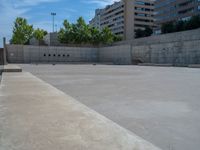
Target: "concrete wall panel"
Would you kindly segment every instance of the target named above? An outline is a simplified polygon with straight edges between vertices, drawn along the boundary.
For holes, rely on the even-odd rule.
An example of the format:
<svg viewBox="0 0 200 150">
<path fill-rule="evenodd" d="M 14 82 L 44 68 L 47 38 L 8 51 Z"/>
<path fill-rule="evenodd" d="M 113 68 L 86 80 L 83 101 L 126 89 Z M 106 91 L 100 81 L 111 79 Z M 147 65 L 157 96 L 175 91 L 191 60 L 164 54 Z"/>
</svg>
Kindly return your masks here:
<svg viewBox="0 0 200 150">
<path fill-rule="evenodd" d="M 99 58 L 100 62 L 111 62 L 115 64 L 119 64 L 123 65 L 124 63 L 124 65 L 131 64 L 131 46 L 129 45 L 121 45 L 123 46 L 118 46 L 108 47 L 100 48 L 99 51 Z"/>
</svg>

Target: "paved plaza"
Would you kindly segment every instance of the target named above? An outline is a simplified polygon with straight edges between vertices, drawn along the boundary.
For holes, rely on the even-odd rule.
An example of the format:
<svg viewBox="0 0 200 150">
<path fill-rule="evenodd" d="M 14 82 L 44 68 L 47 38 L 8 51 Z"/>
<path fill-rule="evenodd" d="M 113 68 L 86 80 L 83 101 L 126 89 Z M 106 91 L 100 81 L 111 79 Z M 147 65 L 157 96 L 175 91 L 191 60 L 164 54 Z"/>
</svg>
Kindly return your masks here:
<svg viewBox="0 0 200 150">
<path fill-rule="evenodd" d="M 2 81 L 0 87 L 0 150 L 75 150 L 148 150 L 160 150 L 160 149 L 129 131 L 103 116 L 82 104 L 68 95 L 59 90 L 47 83 L 34 76 L 28 72 L 4 72 L 2 76 Z M 9 70 L 12 69 L 13 66 L 9 66 Z"/>
<path fill-rule="evenodd" d="M 101 65 L 36 65 L 21 65 L 23 70 L 30 72 L 41 79 L 47 82 L 91 108 L 148 141 L 165 150 L 197 150 L 200 146 L 200 69 L 166 67 L 123 66 Z"/>
</svg>

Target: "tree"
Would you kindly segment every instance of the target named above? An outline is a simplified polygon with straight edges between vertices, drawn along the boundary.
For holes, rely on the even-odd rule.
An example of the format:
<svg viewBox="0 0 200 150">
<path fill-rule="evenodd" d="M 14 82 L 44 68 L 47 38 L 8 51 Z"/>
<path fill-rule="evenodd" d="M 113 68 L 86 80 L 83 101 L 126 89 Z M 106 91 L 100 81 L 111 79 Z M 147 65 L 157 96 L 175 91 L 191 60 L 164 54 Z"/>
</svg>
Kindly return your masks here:
<svg viewBox="0 0 200 150">
<path fill-rule="evenodd" d="M 170 33 L 175 32 L 175 26 L 173 22 L 170 22 L 163 24 L 161 28 L 162 33 Z"/>
<path fill-rule="evenodd" d="M 36 28 L 38 29 L 34 30 L 33 37 L 39 41 L 40 41 L 45 37 L 43 36 L 47 35 L 47 31 L 46 31 L 42 29 Z"/>
<path fill-rule="evenodd" d="M 112 42 L 121 40 L 122 38 L 112 34 L 111 30 L 107 27 L 102 30 L 100 30 L 94 27 L 92 27 L 86 24 L 86 23 L 82 17 L 78 18 L 76 23 L 74 24 L 70 24 L 66 19 L 63 24 L 63 28 L 61 28 L 58 34 L 58 38 L 61 43 L 70 44 L 89 44 L 98 45 L 101 43 L 107 44 L 111 44 Z"/>
<path fill-rule="evenodd" d="M 114 40 L 113 38 L 114 42 L 118 42 L 123 40 L 123 37 L 115 35 L 114 36 Z"/>
<path fill-rule="evenodd" d="M 145 37 L 150 36 L 153 34 L 153 30 L 148 26 L 146 26 L 144 31 L 144 35 Z"/>
<path fill-rule="evenodd" d="M 72 29 L 73 29 L 72 25 L 66 20 L 64 20 L 63 25 L 65 27 L 61 28 L 61 29 L 58 34 L 58 39 L 59 39 L 61 43 L 72 43 L 73 39 L 73 33 Z"/>
<path fill-rule="evenodd" d="M 136 29 L 135 32 L 135 38 L 140 38 L 144 36 L 144 33 L 142 29 Z"/>
<path fill-rule="evenodd" d="M 149 27 L 147 25 L 147 28 L 146 26 L 144 30 L 140 29 L 137 29 L 135 32 L 135 38 L 138 38 L 150 36 L 153 34 L 153 30 Z"/>
<path fill-rule="evenodd" d="M 200 27 L 200 15 L 195 16 L 191 17 L 191 19 L 187 21 L 185 27 L 186 25 L 185 29 L 188 30 L 195 29 Z"/>
<path fill-rule="evenodd" d="M 91 36 L 90 39 L 92 40 L 90 40 L 92 44 L 96 45 L 100 44 L 101 40 L 101 33 L 97 28 L 93 27 L 91 27 L 90 30 L 91 35 L 89 36 Z"/>
<path fill-rule="evenodd" d="M 185 29 L 185 22 L 181 20 L 175 23 L 175 31 L 184 31 Z"/>
<path fill-rule="evenodd" d="M 188 30 L 199 28 L 200 28 L 200 15 L 196 15 L 198 16 L 194 16 L 190 18 L 191 19 L 185 21 L 181 20 L 174 22 L 170 22 L 163 24 L 161 28 L 163 34 L 164 33 L 169 33 Z"/>
<path fill-rule="evenodd" d="M 80 19 L 79 17 L 75 26 L 75 34 L 76 32 L 75 36 L 76 38 L 76 43 L 80 44 L 83 43 L 88 43 L 90 39 L 90 31 L 91 31 L 88 25 L 87 25 L 82 17 L 80 17 Z"/>
<path fill-rule="evenodd" d="M 18 17 L 19 18 L 16 18 L 14 25 L 12 38 L 11 40 L 12 44 L 28 44 L 29 42 L 29 41 L 33 35 L 33 26 L 28 24 L 26 19 Z"/>
<path fill-rule="evenodd" d="M 111 31 L 108 27 L 104 27 L 106 28 L 103 28 L 101 35 L 102 33 L 102 38 L 101 36 L 103 44 L 109 44 L 113 43 L 114 39 L 114 36 Z"/>
</svg>

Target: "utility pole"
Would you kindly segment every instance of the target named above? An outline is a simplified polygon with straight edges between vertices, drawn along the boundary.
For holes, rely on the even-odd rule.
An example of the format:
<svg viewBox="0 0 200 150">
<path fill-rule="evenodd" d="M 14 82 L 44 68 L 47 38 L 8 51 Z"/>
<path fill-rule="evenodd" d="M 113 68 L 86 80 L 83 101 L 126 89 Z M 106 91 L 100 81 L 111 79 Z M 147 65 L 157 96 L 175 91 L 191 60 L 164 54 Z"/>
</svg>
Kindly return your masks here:
<svg viewBox="0 0 200 150">
<path fill-rule="evenodd" d="M 3 51 L 3 64 L 6 65 L 7 63 L 7 59 L 6 52 L 7 54 L 6 45 L 6 38 L 4 36 L 3 41 L 3 48 L 4 46 Z"/>
<path fill-rule="evenodd" d="M 57 33 L 57 24 L 55 24 L 55 30 Z"/>
<path fill-rule="evenodd" d="M 53 19 L 53 34 L 54 32 L 54 25 L 55 27 L 54 22 L 54 18 L 56 15 L 56 13 L 52 12 L 51 15 Z"/>
</svg>

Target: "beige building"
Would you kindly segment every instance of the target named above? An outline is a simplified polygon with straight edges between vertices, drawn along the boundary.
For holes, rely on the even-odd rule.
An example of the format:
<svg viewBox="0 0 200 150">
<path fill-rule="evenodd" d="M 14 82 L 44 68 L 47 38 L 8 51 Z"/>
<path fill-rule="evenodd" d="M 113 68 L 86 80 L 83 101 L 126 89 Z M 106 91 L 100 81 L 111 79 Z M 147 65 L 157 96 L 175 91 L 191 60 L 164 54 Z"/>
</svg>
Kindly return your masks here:
<svg viewBox="0 0 200 150">
<path fill-rule="evenodd" d="M 107 26 L 108 27 L 110 28 L 113 33 L 117 35 L 122 36 L 124 35 L 124 3 L 122 2 L 115 2 L 114 4 L 106 6 L 104 9 L 97 9 L 95 13 L 95 17 L 90 21 L 90 25 L 91 25 L 100 29 L 101 29 Z"/>
<path fill-rule="evenodd" d="M 121 36 L 126 40 L 133 39 L 135 35 L 135 30 L 138 29 L 143 29 L 147 26 L 151 28 L 155 27 L 154 20 L 154 1 L 152 0 L 122 0 L 124 1 L 116 2 L 111 5 L 106 6 L 104 9 L 100 9 L 96 10 L 96 13 L 94 18 L 90 21 L 90 25 L 91 25 L 100 29 L 104 28 L 105 26 L 109 27 L 114 34 Z"/>
</svg>

